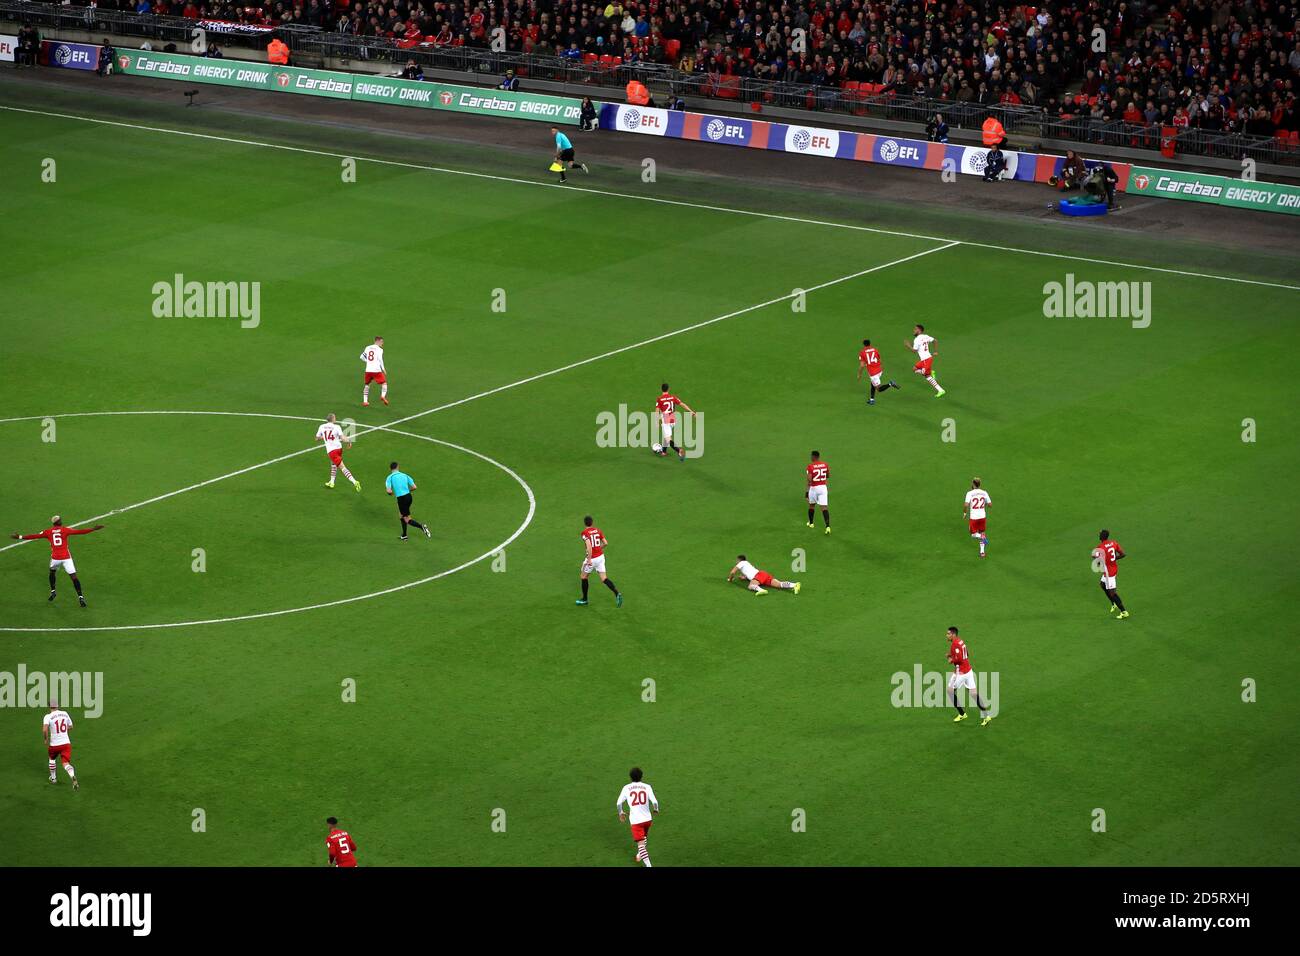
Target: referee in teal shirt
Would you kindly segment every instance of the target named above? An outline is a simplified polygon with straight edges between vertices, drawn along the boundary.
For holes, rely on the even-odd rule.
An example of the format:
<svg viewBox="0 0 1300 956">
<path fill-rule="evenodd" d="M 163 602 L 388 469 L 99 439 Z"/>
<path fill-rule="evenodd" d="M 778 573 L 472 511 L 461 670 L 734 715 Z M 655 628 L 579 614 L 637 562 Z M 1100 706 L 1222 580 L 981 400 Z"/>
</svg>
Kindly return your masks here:
<svg viewBox="0 0 1300 956">
<path fill-rule="evenodd" d="M 394 461 L 390 463 L 390 474 L 386 481 L 386 493 L 396 497 L 401 523 L 401 540 L 408 540 L 408 524 L 424 532 L 425 536 L 431 538 L 431 530 L 411 517 L 412 493 L 417 487 L 413 479 L 398 469 L 398 462 Z"/>
<path fill-rule="evenodd" d="M 555 160 L 560 166 L 560 183 L 566 182 L 566 170 L 572 169 L 576 165 L 585 173 L 589 172 L 588 167 L 583 163 L 576 162 L 574 147 L 566 134 L 560 131 L 558 127 L 552 126 L 551 130 L 555 141 Z"/>
</svg>

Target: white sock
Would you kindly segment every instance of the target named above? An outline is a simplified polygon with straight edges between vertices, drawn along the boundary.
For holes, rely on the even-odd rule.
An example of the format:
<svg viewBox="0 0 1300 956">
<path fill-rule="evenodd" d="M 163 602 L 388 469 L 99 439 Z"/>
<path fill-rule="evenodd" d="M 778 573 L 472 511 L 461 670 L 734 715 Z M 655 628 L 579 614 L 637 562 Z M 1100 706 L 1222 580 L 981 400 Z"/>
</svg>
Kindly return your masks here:
<svg viewBox="0 0 1300 956">
<path fill-rule="evenodd" d="M 73 767 L 70 763 L 64 763 L 63 766 L 66 772 L 70 779 L 75 779 L 75 771 Z"/>
<path fill-rule="evenodd" d="M 337 472 L 337 466 L 331 464 L 330 473 L 330 481 L 332 484 L 335 480 Z"/>
<path fill-rule="evenodd" d="M 340 466 L 342 471 L 345 478 L 350 482 L 356 483 L 353 476 L 345 465 Z"/>
<path fill-rule="evenodd" d="M 368 402 L 368 400 L 370 389 L 370 385 L 365 385 L 363 388 L 363 402 Z"/>
<path fill-rule="evenodd" d="M 55 779 L 56 775 L 56 760 L 49 760 L 49 775 L 51 779 Z"/>
<path fill-rule="evenodd" d="M 381 397 L 386 397 L 387 393 L 388 387 L 386 383 L 381 385 Z"/>
<path fill-rule="evenodd" d="M 936 391 L 940 390 L 940 386 L 936 379 L 932 376 L 928 376 L 927 381 L 934 387 Z"/>
</svg>

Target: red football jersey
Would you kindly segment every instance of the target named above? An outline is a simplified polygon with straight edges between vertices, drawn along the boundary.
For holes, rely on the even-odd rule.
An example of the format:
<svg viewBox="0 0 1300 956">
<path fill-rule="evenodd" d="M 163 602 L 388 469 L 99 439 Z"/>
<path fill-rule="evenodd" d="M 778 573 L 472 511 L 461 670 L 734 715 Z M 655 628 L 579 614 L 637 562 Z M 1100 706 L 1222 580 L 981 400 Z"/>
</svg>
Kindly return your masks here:
<svg viewBox="0 0 1300 956">
<path fill-rule="evenodd" d="M 675 410 L 679 400 L 676 396 L 670 393 L 663 393 L 656 399 L 656 407 L 663 418 L 667 421 L 672 421 L 675 415 Z"/>
<path fill-rule="evenodd" d="M 957 638 L 950 642 L 950 649 L 948 653 L 948 659 L 950 663 L 954 664 L 959 672 L 964 674 L 970 672 L 972 668 L 967 647 L 963 639 Z"/>
<path fill-rule="evenodd" d="M 1117 567 L 1118 553 L 1123 550 L 1121 545 L 1115 540 L 1109 539 L 1102 542 L 1094 552 L 1103 558 L 1106 575 L 1114 577 L 1117 573 Z"/>
<path fill-rule="evenodd" d="M 869 374 L 880 374 L 882 367 L 878 350 L 873 347 L 864 347 L 859 354 L 860 362 L 865 364 Z"/>
<path fill-rule="evenodd" d="M 826 485 L 829 474 L 829 467 L 827 463 L 820 461 L 808 464 L 806 468 L 809 486 Z"/>
<path fill-rule="evenodd" d="M 598 557 L 603 555 L 603 548 L 607 542 L 599 528 L 593 526 L 583 530 L 582 535 L 584 541 L 590 548 L 590 553 L 591 557 Z"/>
<path fill-rule="evenodd" d="M 326 841 L 329 858 L 334 865 L 341 867 L 353 867 L 357 866 L 355 855 L 356 845 L 348 833 L 341 829 L 335 828 L 330 831 Z"/>
<path fill-rule="evenodd" d="M 70 560 L 70 553 L 67 542 L 67 537 L 71 535 L 79 535 L 91 533 L 91 529 L 74 529 L 61 526 L 54 526 L 35 534 L 21 536 L 22 540 L 48 539 L 51 549 L 51 560 Z"/>
</svg>

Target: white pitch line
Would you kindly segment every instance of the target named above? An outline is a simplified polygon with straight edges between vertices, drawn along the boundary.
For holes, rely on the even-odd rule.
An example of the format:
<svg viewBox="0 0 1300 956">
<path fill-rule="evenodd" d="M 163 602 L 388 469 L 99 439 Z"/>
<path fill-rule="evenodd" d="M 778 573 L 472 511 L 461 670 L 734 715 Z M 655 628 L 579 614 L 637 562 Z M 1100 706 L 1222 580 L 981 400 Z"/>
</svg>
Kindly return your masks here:
<svg viewBox="0 0 1300 956">
<path fill-rule="evenodd" d="M 954 241 L 811 286 L 800 290 L 615 349 L 403 417 L 378 426 L 357 426 L 353 438 L 372 431 L 392 430 L 396 426 L 448 409 L 499 393 L 739 316 L 812 292 L 820 290 L 951 248 L 959 243 Z M 78 527 L 155 503 L 318 450 L 319 446 L 315 445 L 202 481 L 73 523 L 68 527 Z M 49 415 L 0 419 L 0 423 L 34 420 L 72 416 Z M 29 542 L 20 541 L 0 547 L 1 553 Z M 117 414 L 144 414 L 137 412 L 122 412 Z M 167 412 L 163 414 L 186 414 L 182 412 Z M 265 417 L 294 417 L 268 415 Z"/>
<path fill-rule="evenodd" d="M 1166 267 L 1084 257 L 1067 254 L 946 238 L 825 220 L 821 220 L 658 197 L 556 183 L 420 164 L 230 137 L 27 108 L 0 106 L 0 110 L 208 140 L 233 144 L 273 149 L 331 158 L 359 160 L 387 166 L 548 188 L 683 207 L 782 221 L 963 245 L 1005 252 L 1063 259 L 1079 262 L 1296 291 L 1300 291 L 1299 285 L 1174 269 Z"/>
<path fill-rule="evenodd" d="M 535 515 L 536 499 L 531 487 L 514 470 L 490 457 L 472 449 L 428 436 L 380 426 L 371 430 L 383 430 L 399 436 L 421 440 L 449 447 L 485 461 L 504 472 L 520 485 L 528 499 L 528 511 L 518 528 L 502 543 L 478 556 L 449 569 L 409 582 L 369 593 L 312 605 L 232 616 L 189 621 L 129 625 L 70 627 L 22 627 L 0 626 L 0 632 L 42 633 L 53 632 L 114 631 L 155 630 L 225 623 L 282 616 L 368 600 L 411 588 L 446 577 L 472 566 L 502 551 L 520 537 L 529 526 Z M 120 415 L 204 415 L 268 418 L 315 422 L 314 417 L 257 413 L 180 411 L 134 411 L 130 412 L 93 412 L 73 413 L 66 416 L 33 416 L 0 420 L 0 423 L 32 420 L 44 417 L 90 417 Z"/>
</svg>

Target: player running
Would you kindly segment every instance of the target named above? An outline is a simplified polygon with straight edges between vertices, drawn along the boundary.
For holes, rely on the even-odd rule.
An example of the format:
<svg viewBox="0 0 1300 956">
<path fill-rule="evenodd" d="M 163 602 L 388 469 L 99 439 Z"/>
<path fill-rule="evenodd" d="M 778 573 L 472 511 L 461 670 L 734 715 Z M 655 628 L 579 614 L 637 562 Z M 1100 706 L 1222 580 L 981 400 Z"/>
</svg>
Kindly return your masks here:
<svg viewBox="0 0 1300 956">
<path fill-rule="evenodd" d="M 24 535 L 17 532 L 11 533 L 11 538 L 18 540 L 46 539 L 50 543 L 51 553 L 49 568 L 49 579 L 50 591 L 48 600 L 52 602 L 56 597 L 56 572 L 61 567 L 70 576 L 81 607 L 87 606 L 80 581 L 69 548 L 67 540 L 68 536 L 89 534 L 103 529 L 104 525 L 100 524 L 88 529 L 78 529 L 63 527 L 60 515 L 54 515 L 51 519 L 51 527 L 37 533 Z"/>
<path fill-rule="evenodd" d="M 814 450 L 810 452 L 811 460 L 806 467 L 806 494 L 808 505 L 808 514 L 807 527 L 814 528 L 815 511 L 817 506 L 821 507 L 825 525 L 825 535 L 831 534 L 830 520 L 828 506 L 828 493 L 827 484 L 829 473 L 829 465 L 821 460 L 820 451 Z"/>
<path fill-rule="evenodd" d="M 559 182 L 566 183 L 566 170 L 571 170 L 575 165 L 585 173 L 590 171 L 584 163 L 576 163 L 574 147 L 568 137 L 556 127 L 552 125 L 551 130 L 555 143 L 555 162 L 561 166 Z"/>
<path fill-rule="evenodd" d="M 950 699 L 957 712 L 952 722 L 959 722 L 967 718 L 966 710 L 958 702 L 957 694 L 962 689 L 968 690 L 974 697 L 982 719 L 981 726 L 985 726 L 993 719 L 988 706 L 980 698 L 967 646 L 959 636 L 958 627 L 948 627 L 947 634 L 949 645 L 947 660 L 954 665 L 954 672 L 949 676 L 948 687 Z"/>
<path fill-rule="evenodd" d="M 50 784 L 56 784 L 56 759 L 61 760 L 63 768 L 72 782 L 73 791 L 79 790 L 79 782 L 70 759 L 71 749 L 69 732 L 74 724 L 69 714 L 59 708 L 56 701 L 51 700 L 50 711 L 43 717 L 43 738 L 47 746 L 49 780 Z"/>
<path fill-rule="evenodd" d="M 892 379 L 882 385 L 882 366 L 878 350 L 872 346 L 869 339 L 863 339 L 863 347 L 859 353 L 859 364 L 857 379 L 860 383 L 864 368 L 868 375 L 870 390 L 867 405 L 874 405 L 876 394 L 890 388 L 899 389 L 898 384 Z"/>
<path fill-rule="evenodd" d="M 426 538 L 431 538 L 431 530 L 411 517 L 412 492 L 418 488 L 413 479 L 398 469 L 398 462 L 394 461 L 390 463 L 390 474 L 386 480 L 386 494 L 395 496 L 399 510 L 401 529 L 400 540 L 408 540 L 407 526 L 411 525 L 424 532 Z"/>
<path fill-rule="evenodd" d="M 914 372 L 925 377 L 928 382 L 933 386 L 936 392 L 935 398 L 945 395 L 945 390 L 941 387 L 932 373 L 933 363 L 933 357 L 930 346 L 935 342 L 934 338 L 925 334 L 923 325 L 917 324 L 914 328 L 914 336 L 910 341 L 905 340 L 906 346 L 917 354 L 918 360 L 914 366 Z"/>
<path fill-rule="evenodd" d="M 595 527 L 592 516 L 584 516 L 585 528 L 581 534 L 585 549 L 585 555 L 580 574 L 582 597 L 574 602 L 580 606 L 588 605 L 589 574 L 594 571 L 598 574 L 602 583 L 614 593 L 617 607 L 622 607 L 623 597 L 612 580 L 606 576 L 604 550 L 608 542 L 599 528 Z"/>
<path fill-rule="evenodd" d="M 666 456 L 671 449 L 677 452 L 680 462 L 685 462 L 685 449 L 677 447 L 674 441 L 674 426 L 677 421 L 676 412 L 679 408 L 690 414 L 694 414 L 694 410 L 679 398 L 670 392 L 668 383 L 662 383 L 661 394 L 656 400 L 655 409 L 660 419 L 662 456 Z"/>
<path fill-rule="evenodd" d="M 315 441 L 323 441 L 331 464 L 330 478 L 324 487 L 334 489 L 337 472 L 341 470 L 345 478 L 351 482 L 358 494 L 361 490 L 361 485 L 343 463 L 343 449 L 345 445 L 350 449 L 353 445 L 346 438 L 342 427 L 337 424 L 335 414 L 331 413 L 323 424 L 319 427 L 315 437 Z"/>
<path fill-rule="evenodd" d="M 382 336 L 376 336 L 372 345 L 366 347 L 360 355 L 360 360 L 365 363 L 365 369 L 363 387 L 363 407 L 368 407 L 371 382 L 377 382 L 380 386 L 380 399 L 386 405 L 390 404 L 387 398 L 388 387 L 384 362 L 384 340 Z"/>
<path fill-rule="evenodd" d="M 1119 542 L 1110 539 L 1109 531 L 1104 529 L 1099 532 L 1100 545 L 1092 551 L 1092 555 L 1095 561 L 1102 561 L 1103 571 L 1100 581 L 1101 587 L 1111 602 L 1111 612 L 1119 611 L 1117 620 L 1127 619 L 1130 615 L 1117 591 L 1117 561 L 1127 556 Z"/>
<path fill-rule="evenodd" d="M 636 860 L 646 867 L 651 867 L 647 846 L 648 833 L 653 823 L 653 815 L 658 813 L 660 808 L 652 787 L 647 783 L 642 782 L 643 774 L 641 768 L 633 767 L 629 773 L 631 782 L 623 787 L 618 796 L 615 806 L 620 823 L 630 819 L 632 837 L 637 846 Z M 626 813 L 623 805 L 627 806 Z"/>
<path fill-rule="evenodd" d="M 759 569 L 747 560 L 743 553 L 737 556 L 737 564 L 728 572 L 727 583 L 732 582 L 737 573 L 743 576 L 747 582 L 747 589 L 758 595 L 766 594 L 768 587 L 787 590 L 792 590 L 795 594 L 799 593 L 802 585 L 798 582 L 790 582 L 778 580 L 767 572 Z"/>
<path fill-rule="evenodd" d="M 990 500 L 988 494 L 981 489 L 981 479 L 977 477 L 972 479 L 972 489 L 966 493 L 963 509 L 963 517 L 967 519 L 970 535 L 979 542 L 979 556 L 983 559 L 986 555 L 987 538 L 986 529 L 986 513 Z"/>
<path fill-rule="evenodd" d="M 326 842 L 328 858 L 328 864 L 333 867 L 354 868 L 358 866 L 355 854 L 356 845 L 348 832 L 338 827 L 338 820 L 334 817 L 329 817 L 326 822 L 330 828 Z"/>
</svg>

